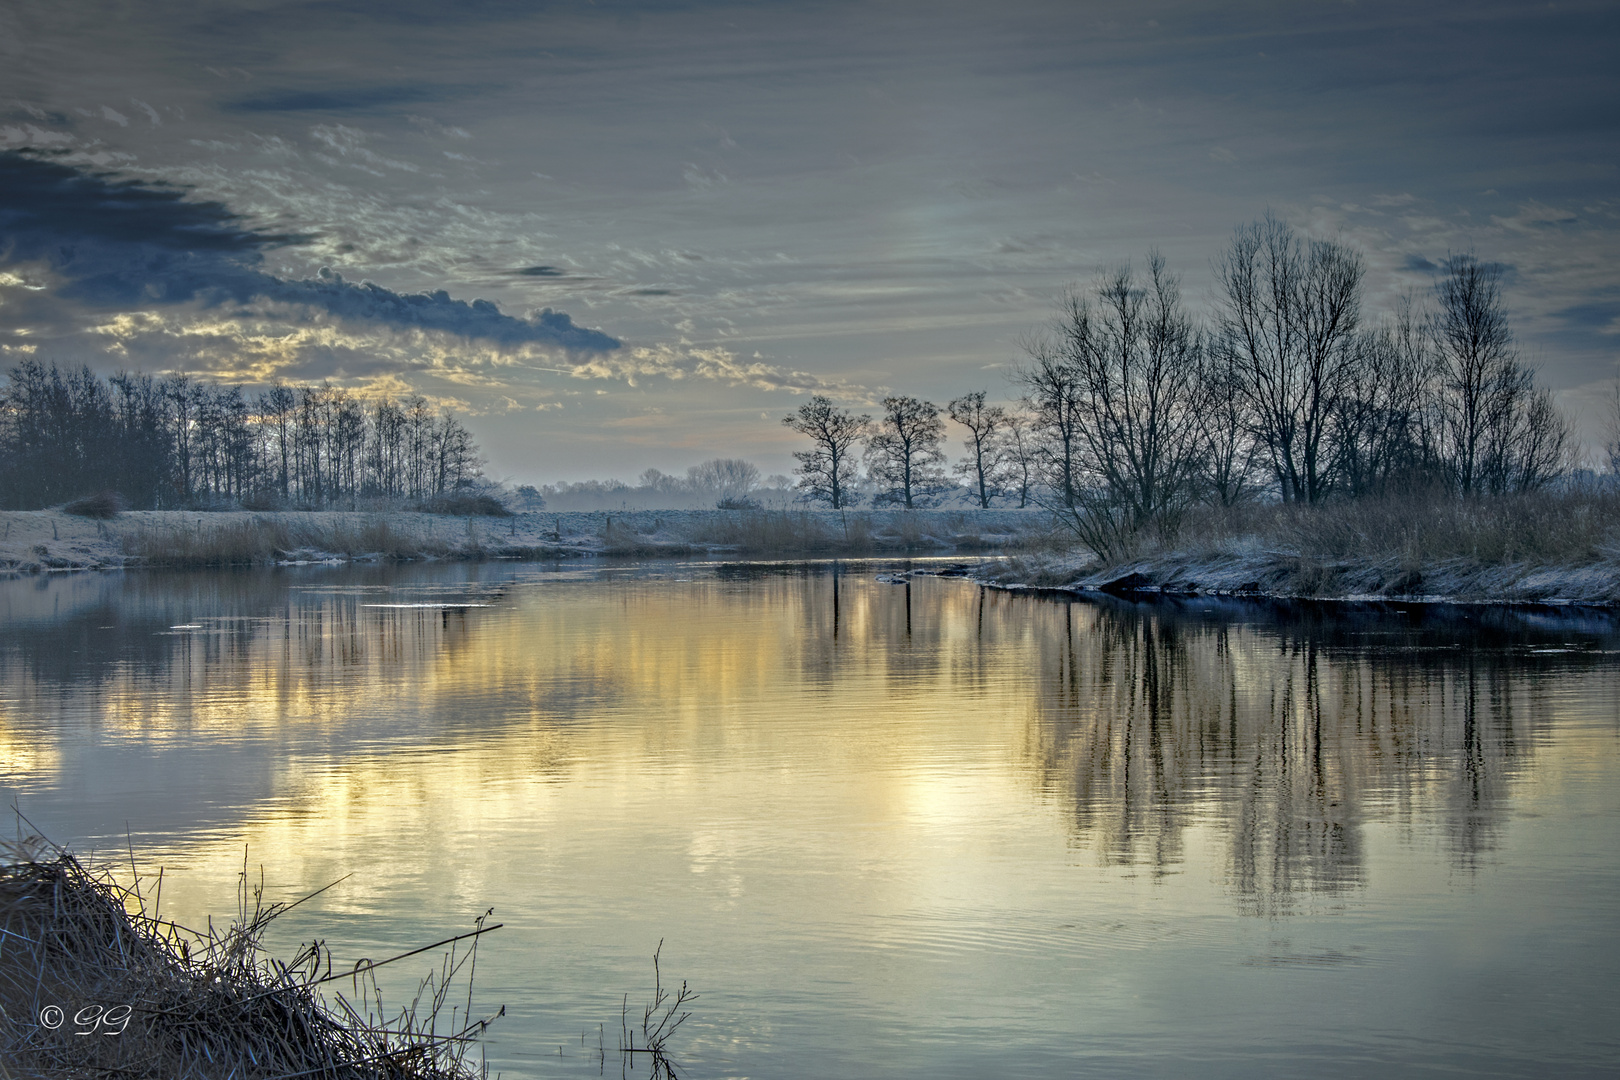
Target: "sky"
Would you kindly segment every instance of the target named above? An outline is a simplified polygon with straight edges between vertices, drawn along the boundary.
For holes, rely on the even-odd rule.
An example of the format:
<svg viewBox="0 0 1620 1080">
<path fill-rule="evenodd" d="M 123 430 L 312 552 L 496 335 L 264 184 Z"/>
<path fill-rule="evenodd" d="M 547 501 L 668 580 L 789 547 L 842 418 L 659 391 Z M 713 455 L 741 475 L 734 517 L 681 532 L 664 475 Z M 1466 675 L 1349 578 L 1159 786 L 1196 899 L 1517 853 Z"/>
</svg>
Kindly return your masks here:
<svg viewBox="0 0 1620 1080">
<path fill-rule="evenodd" d="M 1008 374 L 1066 286 L 1088 283 L 1102 268 L 1162 250 L 1195 308 L 1211 303 L 1211 263 L 1238 226 L 1270 211 L 1312 235 L 1352 243 L 1367 259 L 1367 318 L 1376 320 L 1403 290 L 1428 290 L 1441 260 L 1464 251 L 1504 265 L 1507 302 L 1521 349 L 1593 443 L 1601 436 L 1601 395 L 1620 369 L 1620 7 L 1610 3 L 1148 3 L 512 0 L 8 1 L 0 10 L 0 368 L 27 359 L 202 376 L 248 387 L 328 381 L 366 394 L 420 393 L 456 411 L 480 439 L 491 476 L 522 484 L 679 471 L 711 457 L 748 457 L 768 473 L 789 471 L 800 439 L 780 421 L 814 392 L 867 412 L 888 392 L 944 401 L 974 389 L 1013 398 Z"/>
</svg>

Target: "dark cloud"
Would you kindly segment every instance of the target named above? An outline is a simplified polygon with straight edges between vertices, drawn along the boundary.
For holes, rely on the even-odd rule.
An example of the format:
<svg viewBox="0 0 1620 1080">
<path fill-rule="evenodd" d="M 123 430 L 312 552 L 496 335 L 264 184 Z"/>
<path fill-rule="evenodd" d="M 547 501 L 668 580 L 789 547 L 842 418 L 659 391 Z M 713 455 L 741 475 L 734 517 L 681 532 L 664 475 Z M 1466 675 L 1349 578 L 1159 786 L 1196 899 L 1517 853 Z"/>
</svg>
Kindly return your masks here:
<svg viewBox="0 0 1620 1080">
<path fill-rule="evenodd" d="M 1407 254 L 1403 267 L 1408 271 L 1433 273 L 1439 270 L 1440 266 L 1421 254 Z"/>
<path fill-rule="evenodd" d="M 566 276 L 567 272 L 552 266 L 540 265 L 520 269 L 514 272 L 522 276 L 545 277 L 559 277 Z"/>
<path fill-rule="evenodd" d="M 1551 313 L 1557 318 L 1562 320 L 1570 327 L 1587 329 L 1620 328 L 1620 301 L 1610 300 L 1602 300 L 1573 305 Z"/>
<path fill-rule="evenodd" d="M 307 241 L 311 237 L 294 234 L 270 234 L 247 228 L 239 216 L 221 203 L 188 199 L 184 189 L 154 186 L 105 174 L 85 171 L 32 153 L 0 152 L 0 234 L 13 244 L 49 245 L 63 240 L 94 239 L 105 243 L 146 246 L 168 252 L 221 253 L 249 257 L 264 248 Z M 22 257 L 38 257 L 25 251 Z"/>
<path fill-rule="evenodd" d="M 298 112 L 363 112 L 405 104 L 442 101 L 477 93 L 481 88 L 463 85 L 439 86 L 423 84 L 397 84 L 364 87 L 273 90 L 224 103 L 226 111 L 255 113 Z"/>
<path fill-rule="evenodd" d="M 452 299 L 443 289 L 429 294 L 400 294 L 371 283 L 353 283 L 324 268 L 319 279 L 297 281 L 277 281 L 262 293 L 270 298 L 322 308 L 341 318 L 379 321 L 395 326 L 440 331 L 511 345 L 530 343 L 553 344 L 569 350 L 601 352 L 620 348 L 621 342 L 596 330 L 576 326 L 567 314 L 546 309 L 529 320 L 521 320 L 501 313 L 495 304 L 478 298 L 470 302 Z"/>
<path fill-rule="evenodd" d="M 4 152 L 0 154 L 0 262 L 47 262 L 64 280 L 59 295 L 100 308 L 199 301 L 211 305 L 267 299 L 323 310 L 341 319 L 367 320 L 395 327 L 439 331 L 508 345 L 539 344 L 586 352 L 612 351 L 622 343 L 604 333 L 575 325 L 568 315 L 547 309 L 527 320 L 506 315 L 488 300 L 454 300 L 444 291 L 404 295 L 371 283 L 353 283 L 325 269 L 317 279 L 288 281 L 260 269 L 264 250 L 309 241 L 308 235 L 257 231 L 222 203 L 189 199 L 185 190 L 151 185 L 76 168 L 27 153 Z"/>
</svg>

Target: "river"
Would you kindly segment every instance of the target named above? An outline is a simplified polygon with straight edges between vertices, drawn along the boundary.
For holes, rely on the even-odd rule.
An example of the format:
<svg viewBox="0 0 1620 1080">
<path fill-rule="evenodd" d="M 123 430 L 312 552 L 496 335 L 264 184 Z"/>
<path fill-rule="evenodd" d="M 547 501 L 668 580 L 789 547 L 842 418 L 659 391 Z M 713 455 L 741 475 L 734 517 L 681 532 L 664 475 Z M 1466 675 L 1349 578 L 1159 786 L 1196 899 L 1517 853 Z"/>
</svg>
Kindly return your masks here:
<svg viewBox="0 0 1620 1080">
<path fill-rule="evenodd" d="M 1613 615 L 1432 607 L 1393 611 L 1198 600 L 1138 604 L 1005 594 L 947 577 L 878 582 L 895 564 L 661 562 L 635 565 L 460 564 L 291 568 L 237 573 L 48 575 L 0 582 L 0 792 L 59 842 L 163 872 L 162 913 L 183 923 L 232 913 L 244 860 L 270 899 L 287 901 L 343 879 L 273 925 L 277 950 L 325 938 L 345 964 L 463 933 L 488 908 L 502 925 L 479 951 L 474 1011 L 507 1006 L 485 1043 L 491 1068 L 506 1077 L 595 1076 L 620 1070 L 615 1048 L 625 995 L 638 1021 L 661 940 L 661 975 L 700 994 L 671 1045 L 686 1077 L 1612 1076 L 1620 1057 L 1620 635 Z M 395 996 L 427 970 L 406 960 L 385 971 Z"/>
</svg>

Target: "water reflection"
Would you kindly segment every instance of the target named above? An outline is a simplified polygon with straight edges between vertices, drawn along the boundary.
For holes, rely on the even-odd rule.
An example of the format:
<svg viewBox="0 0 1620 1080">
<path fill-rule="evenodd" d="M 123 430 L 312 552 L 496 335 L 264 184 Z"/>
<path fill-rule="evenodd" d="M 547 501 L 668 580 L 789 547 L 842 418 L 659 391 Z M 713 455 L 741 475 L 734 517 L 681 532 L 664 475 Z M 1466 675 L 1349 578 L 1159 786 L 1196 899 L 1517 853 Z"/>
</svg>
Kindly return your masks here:
<svg viewBox="0 0 1620 1080">
<path fill-rule="evenodd" d="M 1058 606 L 1045 617 L 1062 628 L 1040 637 L 1031 748 L 1044 788 L 1062 793 L 1071 805 L 1076 832 L 1108 861 L 1165 869 L 1181 861 L 1187 828 L 1212 823 L 1223 837 L 1230 884 L 1247 911 L 1269 914 L 1287 911 L 1297 893 L 1345 891 L 1367 878 L 1361 826 L 1374 815 L 1410 821 L 1417 807 L 1433 807 L 1456 865 L 1470 869 L 1494 844 L 1514 781 L 1524 772 L 1553 715 L 1554 673 L 1612 668 L 1613 625 L 1601 615 L 1561 621 L 1510 612 L 1421 611 L 1361 613 L 1215 602 L 1136 604 L 1107 600 Z"/>
<path fill-rule="evenodd" d="M 1042 1075 L 1106 1059 L 1102 1075 L 1137 1072 L 1146 1047 L 1174 1046 L 1165 1075 L 1217 1045 L 1236 1063 L 1257 1044 L 1297 1046 L 1299 1072 L 1330 1044 L 1389 1066 L 1434 1029 L 1461 1046 L 1482 1015 L 1530 1048 L 1555 1004 L 1596 1000 L 1607 976 L 1581 957 L 1612 936 L 1616 867 L 1608 835 L 1620 688 L 1611 618 L 1508 611 L 1351 611 L 1210 602 L 1073 602 L 992 592 L 955 579 L 878 580 L 877 565 L 670 564 L 614 567 L 477 566 L 312 568 L 275 574 L 103 575 L 0 581 L 0 790 L 66 841 L 135 847 L 163 853 L 177 914 L 228 910 L 246 844 L 286 897 L 354 874 L 300 912 L 335 924 L 297 928 L 376 950 L 444 937 L 493 904 L 512 935 L 488 970 L 513 1018 L 494 1059 L 508 1075 L 574 1075 L 538 1061 L 618 1009 L 660 937 L 705 996 L 696 1075 Z M 1489 974 L 1544 967 L 1543 1009 L 1506 1017 L 1491 1000 L 1439 1017 L 1435 985 L 1489 987 Z M 1533 806 L 1559 850 L 1522 878 L 1501 870 Z M 1317 1023 L 1290 1011 L 1302 965 L 1360 980 L 1340 998 L 1322 991 Z M 1525 924 L 1535 946 L 1478 959 L 1475 943 L 1499 939 Z M 1470 944 L 1405 961 L 1443 925 Z M 1226 988 L 1239 983 L 1275 1011 L 1240 1011 Z M 1368 1001 L 1390 1012 L 1358 1028 L 1341 1020 Z M 1558 904 L 1557 935 L 1519 914 Z M 1574 1052 L 1596 1061 L 1607 1042 L 1586 1035 Z"/>
<path fill-rule="evenodd" d="M 1362 828 L 1371 816 L 1410 822 L 1420 807 L 1437 816 L 1455 865 L 1467 869 L 1493 846 L 1514 780 L 1528 767 L 1551 712 L 1552 674 L 1611 667 L 1615 628 L 1609 617 L 1443 610 L 1363 613 L 1218 602 L 1042 601 L 934 579 L 875 585 L 868 566 L 726 565 L 574 572 L 467 566 L 424 574 L 384 566 L 309 574 L 125 575 L 38 579 L 0 586 L 0 754 L 13 781 L 60 779 L 64 754 L 92 756 L 92 745 L 67 734 L 78 724 L 154 762 L 166 800 L 198 775 L 199 740 L 213 744 L 216 795 L 185 809 L 206 821 L 276 793 L 276 769 L 254 768 L 219 782 L 230 747 L 247 743 L 280 759 L 457 738 L 461 730 L 553 747 L 552 754 L 514 758 L 556 773 L 571 756 L 601 752 L 602 733 L 583 728 L 607 715 L 638 717 L 649 745 L 740 746 L 792 738 L 794 724 L 760 733 L 748 702 L 799 715 L 819 698 L 840 697 L 879 717 L 886 701 L 933 711 L 937 734 L 995 710 L 1026 711 L 1021 754 L 1037 791 L 1068 805 L 1075 839 L 1106 863 L 1168 870 L 1182 863 L 1189 828 L 1214 827 L 1224 847 L 1229 886 L 1247 911 L 1283 913 L 1299 893 L 1341 893 L 1366 881 Z M 881 757 L 928 752 L 918 734 L 877 719 L 863 744 Z M 192 746 L 165 771 L 163 747 L 179 740 Z M 685 717 L 673 729 L 646 718 Z"/>
</svg>

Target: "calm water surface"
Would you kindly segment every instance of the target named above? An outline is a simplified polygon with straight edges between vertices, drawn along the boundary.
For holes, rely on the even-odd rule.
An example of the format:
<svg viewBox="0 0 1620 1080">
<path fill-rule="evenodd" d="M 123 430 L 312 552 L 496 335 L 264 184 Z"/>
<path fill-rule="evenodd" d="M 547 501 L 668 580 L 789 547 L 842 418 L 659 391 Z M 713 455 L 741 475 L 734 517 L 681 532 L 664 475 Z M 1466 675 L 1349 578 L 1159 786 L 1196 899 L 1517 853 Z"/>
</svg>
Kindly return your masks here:
<svg viewBox="0 0 1620 1080">
<path fill-rule="evenodd" d="M 184 922 L 232 911 L 245 849 L 278 899 L 352 875 L 277 924 L 278 948 L 325 937 L 343 962 L 384 955 L 465 930 L 488 907 L 504 925 L 479 955 L 478 1001 L 507 1007 L 487 1050 L 506 1077 L 598 1076 L 598 1024 L 611 1052 L 623 994 L 644 1001 L 660 939 L 664 971 L 701 992 L 677 1055 L 691 1077 L 855 1077 L 1615 1075 L 1620 1055 L 1620 635 L 1612 621 L 1504 613 L 1336 616 L 1226 604 L 1072 603 L 986 592 L 960 581 L 919 577 L 910 587 L 875 582 L 876 566 L 667 564 L 602 569 L 504 565 L 320 569 L 238 574 L 55 576 L 0 582 L 0 791 L 58 839 L 106 852 L 131 842 L 148 870 L 165 867 L 163 912 Z"/>
</svg>

